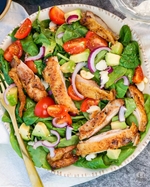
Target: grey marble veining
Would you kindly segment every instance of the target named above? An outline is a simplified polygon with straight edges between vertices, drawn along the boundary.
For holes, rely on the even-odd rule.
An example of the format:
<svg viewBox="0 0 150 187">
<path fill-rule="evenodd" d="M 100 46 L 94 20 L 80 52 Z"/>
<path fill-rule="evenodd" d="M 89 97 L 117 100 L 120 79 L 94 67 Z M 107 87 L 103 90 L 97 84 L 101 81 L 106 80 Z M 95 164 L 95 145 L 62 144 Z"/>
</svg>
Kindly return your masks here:
<svg viewBox="0 0 150 187">
<path fill-rule="evenodd" d="M 104 175 L 97 178 L 88 182 L 79 185 L 73 186 L 76 187 L 150 187 L 150 144 L 147 145 L 147 146 L 137 158 L 127 165 L 119 170 L 116 171 L 109 174 Z M 103 8 L 104 9 L 109 11 L 122 18 L 124 18 L 125 17 L 114 9 L 109 1 L 110 0 L 13 0 L 16 2 L 21 4 L 26 10 L 30 15 L 38 10 L 38 4 L 41 8 L 41 9 L 55 5 L 63 4 L 76 3 L 87 4 Z"/>
</svg>

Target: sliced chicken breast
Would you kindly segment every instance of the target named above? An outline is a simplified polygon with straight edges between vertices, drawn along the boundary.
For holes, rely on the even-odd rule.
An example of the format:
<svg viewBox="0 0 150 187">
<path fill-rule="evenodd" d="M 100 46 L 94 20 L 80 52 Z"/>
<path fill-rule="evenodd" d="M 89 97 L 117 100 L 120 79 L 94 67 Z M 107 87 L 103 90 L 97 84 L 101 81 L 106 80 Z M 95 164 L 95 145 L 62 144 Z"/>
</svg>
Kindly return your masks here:
<svg viewBox="0 0 150 187">
<path fill-rule="evenodd" d="M 90 98 L 95 99 L 112 100 L 115 99 L 115 92 L 114 90 L 108 91 L 106 91 L 102 89 L 100 89 L 100 85 L 99 87 L 96 82 L 92 80 L 88 80 L 83 78 L 79 75 L 77 73 L 76 77 L 75 82 L 77 90 L 85 97 L 86 97 Z"/>
<path fill-rule="evenodd" d="M 144 132 L 146 128 L 147 123 L 148 121 L 146 113 L 144 106 L 144 97 L 142 92 L 138 90 L 138 88 L 136 86 L 132 85 L 130 85 L 129 88 L 130 93 L 134 100 L 136 104 L 136 109 L 134 113 L 137 118 L 138 122 L 138 125 L 139 131 Z"/>
<path fill-rule="evenodd" d="M 96 33 L 103 38 L 109 42 L 111 42 L 113 45 L 115 42 L 118 38 L 118 36 L 117 35 L 113 33 L 113 31 L 108 28 L 107 24 L 100 18 L 95 15 L 91 12 L 89 11 L 87 11 L 83 13 L 81 18 L 80 23 L 85 26 L 91 31 L 95 32 Z"/>
<path fill-rule="evenodd" d="M 29 69 L 27 65 L 21 61 L 20 62 L 19 66 L 18 64 L 17 67 L 17 75 L 18 75 L 20 80 L 21 80 L 23 86 L 27 93 L 30 98 L 37 102 L 44 97 L 48 96 L 47 95 L 47 93 L 44 86 L 41 81 L 39 77 L 34 74 L 31 69 Z"/>
<path fill-rule="evenodd" d="M 70 146 L 63 148 L 59 148 L 55 149 L 55 155 L 54 157 L 50 157 L 50 154 L 47 155 L 47 160 L 50 165 L 53 168 L 51 169 L 56 169 L 64 167 L 71 165 L 77 161 L 78 160 L 78 156 L 74 155 L 72 151 L 73 151 L 73 148 L 74 150 L 76 146 Z"/>
<path fill-rule="evenodd" d="M 17 74 L 17 72 L 16 68 L 11 68 L 10 72 L 9 70 L 9 75 L 13 80 L 17 87 L 18 91 L 18 95 L 20 103 L 19 112 L 19 116 L 22 117 L 23 112 L 26 102 L 26 95 L 24 93 L 22 84 Z"/>
<path fill-rule="evenodd" d="M 92 137 L 89 139 L 85 141 L 80 141 L 78 145 L 77 143 L 77 149 L 76 154 L 83 157 L 91 153 L 103 152 L 109 149 L 116 149 L 126 145 L 130 142 L 133 142 L 134 144 L 135 140 L 137 145 L 137 137 L 139 137 L 138 128 L 133 122 L 131 126 L 131 127 L 127 129 L 121 130 L 111 130 Z"/>
<path fill-rule="evenodd" d="M 69 112 L 76 113 L 78 113 L 78 109 L 76 108 L 74 103 L 70 97 L 67 92 L 67 88 L 66 87 L 64 78 L 62 73 L 60 69 L 60 66 L 58 62 L 57 57 L 50 57 L 47 62 L 47 66 L 45 68 L 43 72 L 43 76 L 45 80 L 50 86 L 52 92 L 57 103 L 63 105 L 64 105 L 68 108 Z"/>
<path fill-rule="evenodd" d="M 117 99 L 108 103 L 104 109 L 96 114 L 93 118 L 88 121 L 83 125 L 79 128 L 79 139 L 82 140 L 90 137 L 96 133 L 100 130 L 107 125 L 108 125 L 112 118 L 113 117 L 117 114 L 120 108 L 124 103 L 125 102 L 121 99 Z"/>
</svg>

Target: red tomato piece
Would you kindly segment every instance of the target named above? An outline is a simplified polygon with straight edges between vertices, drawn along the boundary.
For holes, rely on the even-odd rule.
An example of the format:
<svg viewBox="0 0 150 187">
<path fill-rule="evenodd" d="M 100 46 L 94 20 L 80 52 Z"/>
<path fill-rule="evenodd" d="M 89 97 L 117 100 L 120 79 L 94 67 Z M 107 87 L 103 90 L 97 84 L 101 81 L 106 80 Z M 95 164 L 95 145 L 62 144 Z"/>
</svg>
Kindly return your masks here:
<svg viewBox="0 0 150 187">
<path fill-rule="evenodd" d="M 132 81 L 135 83 L 140 83 L 144 78 L 143 70 L 142 70 L 141 66 L 138 66 L 135 70 L 134 75 Z"/>
<path fill-rule="evenodd" d="M 107 41 L 95 33 L 91 31 L 88 31 L 85 38 L 87 39 L 87 43 L 86 44 L 87 48 L 91 49 L 89 50 L 92 51 L 97 48 L 99 47 L 106 46 L 104 47 L 108 46 L 108 45 Z"/>
<path fill-rule="evenodd" d="M 35 73 L 37 73 L 38 72 L 35 64 L 33 60 L 29 61 L 26 61 L 25 64 Z"/>
<path fill-rule="evenodd" d="M 48 107 L 47 110 L 48 114 L 52 117 L 61 117 L 65 115 L 68 111 L 67 107 L 63 105 L 52 105 Z"/>
<path fill-rule="evenodd" d="M 66 112 L 67 113 L 63 113 L 65 114 L 61 117 L 58 117 L 57 119 L 57 123 L 60 124 L 64 123 L 65 122 L 69 125 L 73 124 L 72 123 L 72 119 L 70 115 Z"/>
<path fill-rule="evenodd" d="M 14 37 L 18 39 L 22 39 L 28 36 L 31 31 L 32 25 L 32 23 L 30 19 L 29 18 L 25 19 L 25 20 L 21 25 L 15 34 Z"/>
<path fill-rule="evenodd" d="M 71 84 L 68 88 L 68 94 L 71 98 L 72 99 L 76 101 L 79 101 L 84 100 L 82 99 L 76 95 L 73 89 L 72 85 Z"/>
<path fill-rule="evenodd" d="M 99 101 L 99 100 L 88 98 L 87 98 L 82 102 L 80 110 L 83 112 L 85 112 L 91 107 L 89 106 L 98 105 Z"/>
<path fill-rule="evenodd" d="M 17 56 L 19 59 L 22 55 L 23 51 L 22 46 L 20 40 L 16 40 L 16 41 L 9 45 L 8 47 L 4 52 L 4 56 L 5 60 L 8 60 L 6 61 L 11 62 L 12 61 L 14 56 Z"/>
<path fill-rule="evenodd" d="M 55 24 L 60 25 L 66 22 L 65 21 L 64 13 L 61 9 L 56 6 L 55 6 L 51 8 L 49 12 L 49 16 L 50 20 L 54 22 Z"/>
<path fill-rule="evenodd" d="M 50 116 L 49 115 L 47 111 L 47 109 L 50 105 L 54 105 L 55 103 L 53 99 L 47 96 L 47 97 L 42 98 L 36 105 L 34 110 L 34 114 L 39 117 L 41 118 L 45 118 Z"/>
<path fill-rule="evenodd" d="M 73 39 L 68 41 L 63 44 L 63 46 L 64 50 L 70 54 L 77 54 L 83 52 L 86 48 L 86 41 L 88 41 L 84 38 L 75 38 L 77 39 Z"/>
</svg>

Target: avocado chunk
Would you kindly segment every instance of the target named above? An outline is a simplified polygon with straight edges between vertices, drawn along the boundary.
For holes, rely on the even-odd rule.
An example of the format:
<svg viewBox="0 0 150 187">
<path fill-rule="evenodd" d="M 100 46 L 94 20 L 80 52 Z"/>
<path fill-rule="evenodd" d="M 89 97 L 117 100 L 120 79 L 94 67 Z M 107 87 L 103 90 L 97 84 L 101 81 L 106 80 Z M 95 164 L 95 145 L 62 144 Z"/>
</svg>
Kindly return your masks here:
<svg viewBox="0 0 150 187">
<path fill-rule="evenodd" d="M 18 100 L 17 91 L 17 87 L 13 87 L 9 90 L 8 91 L 6 95 L 6 97 L 8 101 L 11 106 L 15 106 L 17 104 Z"/>
<path fill-rule="evenodd" d="M 106 63 L 108 66 L 115 66 L 119 65 L 120 60 L 121 56 L 110 52 L 108 52 L 105 57 Z"/>
<path fill-rule="evenodd" d="M 119 42 L 118 41 L 113 45 L 111 47 L 111 52 L 116 54 L 121 55 L 123 50 L 123 45 Z"/>
<path fill-rule="evenodd" d="M 91 50 L 87 49 L 86 50 L 80 53 L 76 54 L 70 56 L 70 60 L 74 61 L 76 63 L 84 61 L 87 61 L 90 53 L 90 51 Z"/>
<path fill-rule="evenodd" d="M 121 149 L 108 149 L 107 152 L 107 154 L 105 154 L 109 157 L 108 158 L 115 160 L 113 159 L 118 159 L 119 156 L 121 152 Z"/>
<path fill-rule="evenodd" d="M 67 23 L 70 23 L 75 22 L 81 19 L 81 10 L 79 9 L 75 9 L 77 10 L 70 11 L 66 13 L 65 14 L 64 16 Z"/>
<path fill-rule="evenodd" d="M 31 136 L 30 131 L 31 130 L 30 126 L 28 126 L 24 123 L 23 122 L 19 128 L 19 132 L 22 138 L 22 139 L 26 140 L 30 140 L 31 138 L 30 134 Z"/>
<path fill-rule="evenodd" d="M 114 129 L 112 130 L 117 129 L 125 129 L 127 126 L 125 122 L 124 121 L 122 122 L 118 121 L 115 121 L 111 122 L 111 129 Z"/>
<path fill-rule="evenodd" d="M 42 122 L 38 122 L 35 126 L 32 132 L 32 135 L 40 137 L 46 137 L 50 135 L 50 134 L 49 130 L 48 130 L 46 125 Z"/>
</svg>

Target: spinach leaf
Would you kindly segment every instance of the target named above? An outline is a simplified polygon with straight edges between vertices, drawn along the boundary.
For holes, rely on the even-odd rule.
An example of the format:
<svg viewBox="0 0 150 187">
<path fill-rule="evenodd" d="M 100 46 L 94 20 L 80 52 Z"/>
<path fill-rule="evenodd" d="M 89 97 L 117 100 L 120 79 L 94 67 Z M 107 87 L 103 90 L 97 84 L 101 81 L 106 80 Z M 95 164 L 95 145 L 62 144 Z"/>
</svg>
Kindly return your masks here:
<svg viewBox="0 0 150 187">
<path fill-rule="evenodd" d="M 27 148 L 32 159 L 34 163 L 34 165 L 40 168 L 42 167 L 43 168 L 50 170 L 51 168 L 48 162 L 47 161 L 46 156 L 47 158 L 47 152 L 42 148 L 44 147 L 39 147 L 35 149 L 31 146 L 29 145 L 28 144 Z"/>
<path fill-rule="evenodd" d="M 32 35 L 30 33 L 30 35 L 25 38 L 26 39 L 21 40 L 21 43 L 24 51 L 29 54 L 29 55 L 34 56 L 38 54 L 38 48 L 36 44 L 34 43 Z"/>
<path fill-rule="evenodd" d="M 84 37 L 88 30 L 87 29 L 87 28 L 81 25 L 80 22 L 76 21 L 78 22 L 75 22 L 71 24 L 66 24 L 62 26 L 66 29 L 63 30 L 65 30 L 63 36 L 63 42 L 66 42 L 73 39 L 81 37 Z"/>
<path fill-rule="evenodd" d="M 7 123 L 11 123 L 11 120 L 8 112 L 6 111 L 5 111 L 2 117 L 2 121 Z"/>
<path fill-rule="evenodd" d="M 127 76 L 129 80 L 130 83 L 132 83 L 132 79 L 134 74 L 134 69 L 127 69 L 126 74 L 125 72 L 125 76 Z"/>
<path fill-rule="evenodd" d="M 18 155 L 22 158 L 22 153 L 21 153 L 19 145 L 16 137 L 15 134 L 12 124 L 10 122 L 10 133 L 9 138 L 10 136 L 10 142 L 12 147 Z"/>
<path fill-rule="evenodd" d="M 46 65 L 46 63 L 44 64 L 41 59 L 39 60 L 34 61 L 35 64 L 38 72 L 37 72 L 40 77 L 42 77 L 42 73 Z"/>
<path fill-rule="evenodd" d="M 87 168 L 93 169 L 106 168 L 109 166 L 105 164 L 103 159 L 103 155 L 101 154 L 99 155 L 95 158 L 90 161 L 88 161 L 84 158 L 80 157 L 82 158 L 78 158 L 80 159 L 75 163 L 74 164 L 75 166 Z"/>
<path fill-rule="evenodd" d="M 141 62 L 139 58 L 139 47 L 137 42 L 135 41 L 134 41 L 130 43 L 124 48 L 124 50 L 120 59 L 120 66 L 122 66 L 126 68 L 132 68 L 130 69 L 134 68 L 133 69 L 137 67 L 137 66 L 141 64 Z"/>
<path fill-rule="evenodd" d="M 121 77 L 126 73 L 127 69 L 121 66 L 117 66 L 113 67 L 113 72 L 109 74 L 109 79 L 105 86 L 105 88 L 108 88 L 115 83 L 115 81 Z"/>
<path fill-rule="evenodd" d="M 30 125 L 34 124 L 38 118 L 38 117 L 34 115 L 34 107 L 32 107 L 28 108 L 24 113 L 23 116 L 23 120 L 24 122 L 27 126 Z"/>
<path fill-rule="evenodd" d="M 132 112 L 133 114 L 134 109 L 135 111 L 136 105 L 134 99 L 130 98 L 125 98 L 125 105 L 127 110 L 126 110 L 125 114 L 125 118 L 127 118 Z"/>
<path fill-rule="evenodd" d="M 73 123 L 72 126 L 74 131 L 78 131 L 79 127 L 86 123 L 87 120 L 85 118 L 81 120 L 76 122 L 77 123 Z"/>
<path fill-rule="evenodd" d="M 131 39 L 131 31 L 128 25 L 123 25 L 120 31 L 119 36 L 120 36 L 119 41 L 124 45 L 122 46 L 126 46 L 130 43 Z"/>
<path fill-rule="evenodd" d="M 61 139 L 59 144 L 57 146 L 58 148 L 65 147 L 78 144 L 79 140 L 79 137 L 77 135 L 73 135 L 70 140 L 66 140 L 66 138 Z"/>
<path fill-rule="evenodd" d="M 35 107 L 36 103 L 31 99 L 32 98 L 26 97 L 26 101 L 25 108 L 27 109 L 33 107 Z"/>
<path fill-rule="evenodd" d="M 135 151 L 136 147 L 134 146 L 130 146 L 128 147 L 123 147 L 121 148 L 121 152 L 118 159 L 115 161 L 115 165 L 119 166 L 119 164 L 120 166 L 122 162 L 126 159 Z"/>
<path fill-rule="evenodd" d="M 130 127 L 133 121 L 138 127 L 138 122 L 136 117 L 133 113 L 129 115 L 126 119 L 127 126 L 128 124 Z"/>
<path fill-rule="evenodd" d="M 124 85 L 124 81 L 121 79 L 114 84 L 116 85 L 112 85 L 115 87 L 116 93 L 116 97 L 119 98 L 124 98 L 125 95 L 128 89 L 128 86 L 126 85 Z"/>
<path fill-rule="evenodd" d="M 9 83 L 9 85 L 13 83 L 13 81 L 10 77 L 8 73 L 9 73 L 11 66 L 10 68 L 10 63 L 7 62 L 4 58 L 2 53 L 3 53 L 2 49 L 0 52 L 0 68 L 3 73 L 5 80 L 7 83 L 8 85 Z"/>
<path fill-rule="evenodd" d="M 145 102 L 144 106 L 148 119 L 148 121 L 145 132 L 143 132 L 139 135 L 141 135 L 141 139 L 140 140 L 142 141 L 144 137 L 145 137 L 149 130 L 150 126 L 150 95 L 148 94 L 144 94 L 144 104 Z"/>
</svg>

